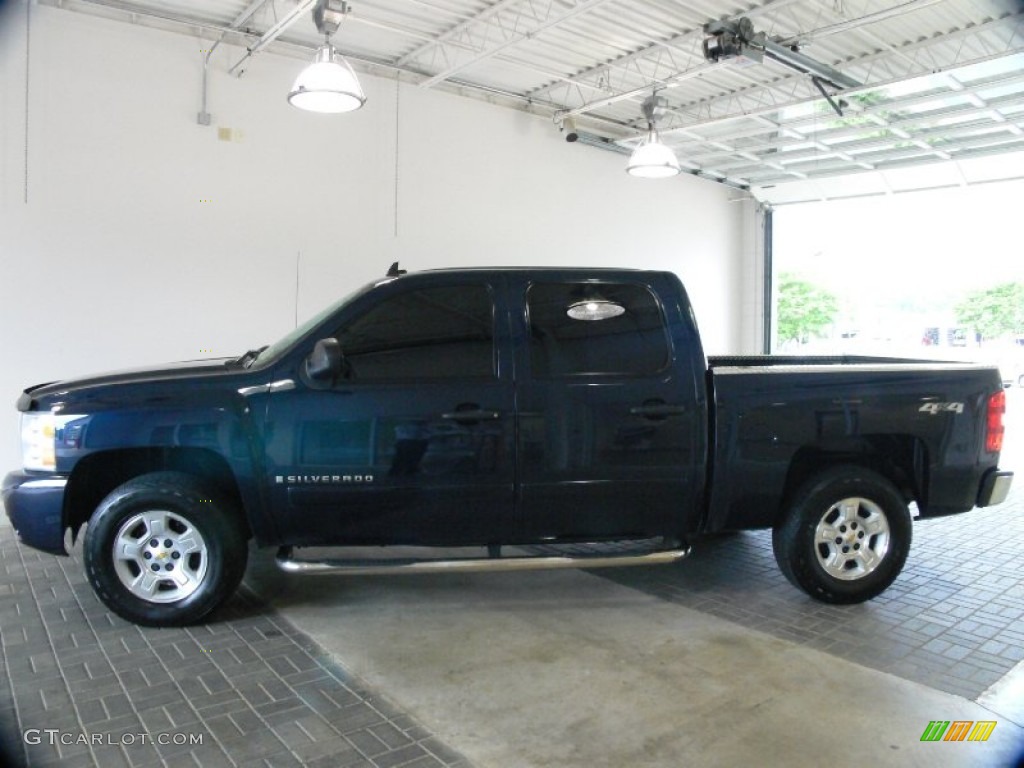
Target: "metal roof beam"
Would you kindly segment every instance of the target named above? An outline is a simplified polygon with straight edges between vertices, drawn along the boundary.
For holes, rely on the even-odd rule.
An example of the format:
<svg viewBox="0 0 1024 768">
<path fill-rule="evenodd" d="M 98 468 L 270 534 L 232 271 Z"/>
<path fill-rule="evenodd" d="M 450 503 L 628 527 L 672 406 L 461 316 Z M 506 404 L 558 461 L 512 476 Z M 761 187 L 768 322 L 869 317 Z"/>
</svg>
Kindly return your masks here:
<svg viewBox="0 0 1024 768">
<path fill-rule="evenodd" d="M 963 149 L 954 155 L 953 162 L 1003 154 L 1007 152 L 1024 150 L 1024 137 L 1015 142 L 1001 142 L 983 146 Z M 805 174 L 804 178 L 808 180 L 818 180 L 866 173 L 871 171 L 846 168 L 832 165 L 828 167 L 816 169 Z M 873 169 L 876 173 L 928 165 L 942 161 L 935 159 L 923 160 L 914 157 L 894 159 Z M 749 183 L 751 187 L 760 187 L 788 183 L 794 180 L 784 175 L 770 175 L 766 173 L 755 178 L 752 174 Z"/>
<path fill-rule="evenodd" d="M 422 56 L 432 48 L 442 46 L 450 40 L 466 32 L 472 25 L 487 23 L 492 17 L 501 13 L 507 9 L 520 3 L 525 0 L 499 0 L 480 13 L 462 21 L 439 36 L 400 58 L 394 65 L 403 67 Z"/>
<path fill-rule="evenodd" d="M 880 21 L 892 15 L 896 10 L 905 14 L 934 4 L 942 0 L 912 0 L 894 8 L 886 8 L 859 18 L 851 19 L 796 36 L 785 37 L 783 45 L 766 40 L 776 59 L 789 59 L 799 62 L 808 60 L 802 54 L 790 52 L 784 47 L 787 43 L 809 38 L 822 37 Z M 633 86 L 629 89 L 592 102 L 588 102 L 566 110 L 560 116 L 575 116 L 601 108 L 621 100 L 633 98 L 660 83 L 670 87 L 678 82 L 718 70 L 721 65 L 705 63 L 702 55 L 683 50 L 684 55 L 701 60 L 701 64 L 689 70 L 667 73 L 657 82 L 649 82 L 642 86 Z M 676 48 L 702 41 L 704 37 L 704 30 L 691 30 L 664 43 L 653 45 L 629 56 L 618 59 L 615 63 L 631 62 L 638 58 L 645 58 L 660 45 Z M 783 1 L 754 8 L 744 14 L 749 19 L 768 13 L 781 10 L 792 3 Z M 573 77 L 574 82 L 596 75 L 604 77 L 608 67 L 602 65 Z M 884 42 L 880 44 L 895 55 L 913 61 L 908 54 Z M 557 88 L 559 84 L 550 84 L 530 93 L 538 95 Z M 818 97 L 812 88 L 808 88 L 805 98 Z M 847 84 L 853 81 L 846 74 L 836 72 Z M 839 15 L 830 10 L 833 17 Z"/>
<path fill-rule="evenodd" d="M 252 0 L 247 8 L 242 11 L 229 25 L 229 29 L 237 29 L 258 11 L 273 0 Z"/>
<path fill-rule="evenodd" d="M 240 69 L 245 62 L 276 39 L 303 16 L 313 8 L 318 0 L 301 0 L 294 9 L 265 32 L 255 44 L 247 49 L 247 53 L 228 70 L 229 74 L 235 74 L 238 69 L 237 77 L 244 74 L 245 69 Z"/>
<path fill-rule="evenodd" d="M 991 143 L 994 136 L 997 141 L 1012 140 L 999 138 L 1001 134 L 1009 133 L 1018 136 L 1024 136 L 1024 110 L 1015 118 L 996 121 L 986 118 L 950 126 L 935 127 L 913 135 L 893 126 L 891 135 L 870 137 L 860 141 L 837 144 L 827 144 L 828 136 L 807 137 L 804 141 L 789 140 L 753 148 L 741 148 L 743 160 L 729 162 L 730 154 L 717 151 L 701 153 L 677 149 L 677 153 L 682 154 L 699 166 L 713 165 L 716 170 L 740 177 L 746 174 L 756 178 L 761 165 L 789 167 L 792 163 L 819 161 L 825 157 L 846 155 L 854 165 L 875 164 L 880 154 L 894 149 L 901 150 L 912 144 L 939 159 L 955 159 L 952 153 L 962 151 L 967 146 Z M 814 149 L 779 151 L 803 145 Z M 1018 97 L 1019 103 L 1024 107 L 1024 97 Z M 725 162 L 713 162 L 720 158 L 725 158 Z M 962 141 L 950 142 L 962 136 Z"/>
<path fill-rule="evenodd" d="M 156 29 L 166 30 L 172 28 L 176 30 L 187 29 L 189 34 L 207 34 L 212 35 L 231 30 L 223 26 L 223 22 L 202 20 L 149 9 L 143 9 L 115 0 L 32 0 L 40 5 L 71 11 L 87 13 L 111 20 L 123 21 L 134 24 L 146 25 Z"/>
<path fill-rule="evenodd" d="M 748 128 L 742 131 L 719 134 L 705 138 L 699 132 L 700 126 L 675 129 L 687 136 L 698 136 L 700 141 L 710 140 L 732 142 L 739 139 L 781 131 L 787 131 L 803 139 L 807 135 L 798 129 L 811 127 L 818 133 L 828 131 L 830 137 L 854 136 L 864 131 L 861 127 L 846 125 L 835 128 L 828 128 L 828 123 L 839 122 L 829 116 L 826 125 L 822 128 L 822 115 L 814 115 L 782 124 L 769 121 L 762 115 L 753 119 L 768 121 L 769 125 L 759 129 Z M 866 106 L 848 118 L 866 117 L 881 111 L 889 112 L 944 99 L 960 97 L 993 88 L 1024 84 L 1024 73 L 1016 73 L 1009 75 L 1002 75 L 964 87 L 959 91 L 947 91 L 936 89 Z M 946 117 L 979 111 L 974 106 L 961 106 L 901 116 L 897 120 L 888 119 L 891 125 L 904 126 L 930 122 Z M 1024 91 L 991 98 L 985 102 L 985 107 L 999 109 L 1020 104 Z M 672 147 L 685 147 L 689 141 L 673 142 Z"/>
<path fill-rule="evenodd" d="M 821 99 L 808 78 L 794 76 L 772 84 L 736 92 L 704 102 L 676 107 L 672 112 L 678 119 L 674 122 L 667 118 L 658 131 L 664 136 L 681 127 L 690 129 L 727 123 L 738 119 L 764 115 Z M 1012 39 L 1024 32 L 1024 10 L 1022 12 L 951 33 L 940 38 L 919 41 L 900 48 L 904 53 L 913 52 L 920 58 L 925 52 L 931 56 L 931 60 L 920 65 L 920 71 L 903 73 L 886 80 L 871 83 L 848 93 L 863 93 L 922 75 L 940 72 L 950 68 L 993 60 L 1009 54 L 1024 51 L 1024 34 L 1020 39 L 1019 48 L 1007 48 L 996 53 L 968 60 L 961 60 L 963 49 L 949 44 L 965 36 L 977 35 L 979 31 L 1013 27 Z M 847 69 L 859 66 L 869 67 L 881 59 L 892 58 L 888 51 L 868 55 L 849 62 Z M 935 48 L 956 48 L 951 54 L 947 50 L 945 58 L 935 57 Z"/>
<path fill-rule="evenodd" d="M 868 137 L 858 141 L 831 144 L 827 143 L 828 135 L 813 137 L 809 136 L 802 140 L 787 140 L 741 149 L 744 153 L 757 156 L 760 162 L 768 161 L 778 164 L 784 164 L 796 160 L 814 159 L 822 154 L 818 149 L 799 150 L 787 148 L 804 145 L 824 148 L 831 154 L 845 153 L 860 160 L 859 154 L 896 145 L 918 142 L 918 146 L 933 153 L 948 153 L 946 144 L 929 145 L 928 140 L 939 140 L 962 136 L 983 135 L 1004 131 L 1015 133 L 1017 128 L 1024 123 L 1024 113 L 1017 118 L 1000 121 L 981 119 L 955 125 L 930 128 L 911 135 L 894 126 L 889 128 L 893 135 Z M 701 154 L 673 147 L 680 153 L 699 164 L 722 155 L 719 151 Z M 736 162 L 716 165 L 722 169 L 734 172 L 750 167 L 750 163 Z"/>
<path fill-rule="evenodd" d="M 345 23 L 361 25 L 417 40 L 422 43 L 434 43 L 434 38 L 428 34 L 403 26 L 368 18 L 362 15 L 350 15 Z M 542 77 L 548 80 L 568 80 L 567 76 L 559 72 L 555 72 L 510 56 L 496 55 L 495 59 L 514 68 Z M 448 40 L 447 45 L 464 48 L 467 52 L 476 53 L 468 44 L 457 40 Z M 421 72 L 408 68 L 406 71 L 420 75 L 424 78 L 428 77 L 427 73 Z M 262 3 L 268 0 L 257 0 Z"/>
<path fill-rule="evenodd" d="M 857 154 L 853 155 L 856 164 L 867 164 L 877 168 L 896 159 L 911 157 L 921 158 L 928 156 L 935 160 L 958 159 L 963 152 L 994 145 L 1013 144 L 1024 141 L 1024 137 L 1009 130 L 991 130 L 979 135 L 976 127 L 948 133 L 943 136 L 948 140 L 941 145 L 947 157 L 939 157 L 934 153 L 908 142 L 895 141 L 891 138 L 868 143 L 857 148 Z M 811 163 L 819 163 L 826 158 L 839 157 L 837 153 L 795 152 L 771 156 L 775 166 L 782 165 L 787 171 Z M 743 165 L 726 163 L 714 167 L 736 176 L 749 178 L 752 183 L 765 174 L 772 175 L 760 163 Z"/>
<path fill-rule="evenodd" d="M 578 84 L 587 83 L 594 84 L 606 91 L 613 89 L 608 83 L 610 73 L 619 72 L 639 71 L 640 62 L 652 64 L 655 72 L 665 65 L 664 52 L 679 53 L 690 59 L 700 61 L 702 69 L 711 67 L 705 64 L 699 45 L 704 36 L 703 27 L 698 27 L 665 40 L 656 42 L 637 51 L 587 69 L 572 76 L 571 81 Z M 744 12 L 747 17 L 754 18 L 783 9 L 801 0 L 776 0 Z M 670 70 L 666 69 L 663 74 L 655 75 L 654 79 L 667 82 L 675 75 L 683 74 L 673 60 L 668 59 Z M 527 93 L 533 97 L 539 97 L 559 88 L 562 83 L 550 83 Z M 650 90 L 650 83 L 646 88 Z"/>
<path fill-rule="evenodd" d="M 441 71 L 430 76 L 419 85 L 429 88 L 472 65 L 493 57 L 505 49 L 536 36 L 610 0 L 579 0 L 570 2 L 570 7 L 567 11 L 564 5 L 553 2 L 538 4 L 531 2 L 507 2 L 503 0 L 482 13 L 464 22 L 441 36 L 436 43 L 423 46 L 397 61 L 398 66 L 406 66 L 416 60 L 422 61 L 426 53 L 431 52 L 431 60 L 420 68 L 427 71 L 441 66 Z"/>
<path fill-rule="evenodd" d="M 822 9 L 840 21 L 809 33 L 791 37 L 778 41 L 781 45 L 800 44 L 805 44 L 818 38 L 829 36 L 876 23 L 897 16 L 901 16 L 947 1 L 945 0 L 910 0 L 894 6 L 884 7 L 876 11 L 863 11 L 858 14 L 847 15 L 835 8 L 829 8 L 826 4 L 822 4 Z"/>
</svg>

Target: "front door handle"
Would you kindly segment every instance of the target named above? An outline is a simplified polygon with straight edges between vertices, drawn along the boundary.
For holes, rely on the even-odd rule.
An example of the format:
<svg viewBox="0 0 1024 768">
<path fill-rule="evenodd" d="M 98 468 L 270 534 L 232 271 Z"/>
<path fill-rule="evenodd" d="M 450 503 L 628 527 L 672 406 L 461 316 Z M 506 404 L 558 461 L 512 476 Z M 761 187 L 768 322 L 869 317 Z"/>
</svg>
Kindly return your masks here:
<svg viewBox="0 0 1024 768">
<path fill-rule="evenodd" d="M 654 402 L 647 402 L 642 405 L 630 408 L 630 414 L 640 416 L 649 419 L 664 419 L 674 415 L 684 414 L 686 410 L 684 406 L 676 405 L 670 405 L 663 402 L 656 401 Z"/>
</svg>

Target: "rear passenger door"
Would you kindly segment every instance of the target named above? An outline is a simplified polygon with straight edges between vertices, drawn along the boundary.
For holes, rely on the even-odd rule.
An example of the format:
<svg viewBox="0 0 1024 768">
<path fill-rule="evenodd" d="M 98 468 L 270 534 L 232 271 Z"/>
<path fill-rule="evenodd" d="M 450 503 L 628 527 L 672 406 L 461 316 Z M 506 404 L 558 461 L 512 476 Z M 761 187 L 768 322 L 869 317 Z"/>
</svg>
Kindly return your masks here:
<svg viewBox="0 0 1024 768">
<path fill-rule="evenodd" d="M 676 535 L 693 502 L 699 420 L 692 376 L 679 376 L 675 369 L 665 307 L 646 282 L 524 278 L 512 288 L 511 305 L 521 307 L 523 343 L 517 345 L 517 378 L 519 482 L 519 511 L 526 535 L 532 539 L 591 539 Z"/>
</svg>

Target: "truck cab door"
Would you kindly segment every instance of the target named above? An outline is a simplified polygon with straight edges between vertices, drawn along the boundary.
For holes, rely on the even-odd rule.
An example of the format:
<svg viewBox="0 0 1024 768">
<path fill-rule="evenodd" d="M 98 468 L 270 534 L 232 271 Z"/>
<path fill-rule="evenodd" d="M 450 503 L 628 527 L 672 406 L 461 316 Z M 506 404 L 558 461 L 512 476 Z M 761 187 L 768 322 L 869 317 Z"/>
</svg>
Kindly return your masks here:
<svg viewBox="0 0 1024 768">
<path fill-rule="evenodd" d="M 513 520 L 513 450 L 514 406 L 507 322 L 500 286 L 484 278 L 432 276 L 428 282 L 406 277 L 376 288 L 347 310 L 326 337 L 338 341 L 345 373 L 332 382 L 318 383 L 304 374 L 302 355 L 290 375 L 296 388 L 269 396 L 265 437 L 269 493 L 282 539 L 291 544 L 402 544 L 453 545 L 497 542 L 509 534 Z"/>
<path fill-rule="evenodd" d="M 696 479 L 701 466 L 703 420 L 689 362 L 677 366 L 672 345 L 668 313 L 679 309 L 665 306 L 647 280 L 609 282 L 582 276 L 578 278 L 525 280 L 510 287 L 510 304 L 521 307 L 522 325 L 517 329 L 525 341 L 517 347 L 517 384 L 520 511 L 528 538 L 589 540 L 682 534 L 696 510 Z"/>
</svg>

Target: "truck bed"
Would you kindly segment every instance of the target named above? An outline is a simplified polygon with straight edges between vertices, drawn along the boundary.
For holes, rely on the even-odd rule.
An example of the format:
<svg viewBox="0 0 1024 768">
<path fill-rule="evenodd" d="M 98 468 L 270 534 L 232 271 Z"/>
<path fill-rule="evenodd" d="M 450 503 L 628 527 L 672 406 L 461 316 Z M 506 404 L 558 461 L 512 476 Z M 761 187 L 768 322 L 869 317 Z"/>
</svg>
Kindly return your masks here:
<svg viewBox="0 0 1024 768">
<path fill-rule="evenodd" d="M 719 367 L 794 367 L 852 365 L 902 365 L 906 364 L 929 365 L 969 365 L 969 363 L 945 361 L 930 359 L 851 355 L 800 356 L 793 355 L 750 355 L 746 356 L 712 356 L 707 359 L 710 370 Z"/>
<path fill-rule="evenodd" d="M 868 455 L 879 467 L 903 467 L 904 491 L 917 500 L 922 517 L 965 511 L 975 506 L 978 483 L 987 467 L 979 462 L 989 395 L 1001 388 L 993 365 L 865 356 L 722 356 L 710 358 L 707 386 L 713 400 L 711 430 L 713 477 L 706 528 L 713 531 L 773 526 L 778 505 L 805 476 L 809 476 L 823 460 L 862 462 Z"/>
</svg>

